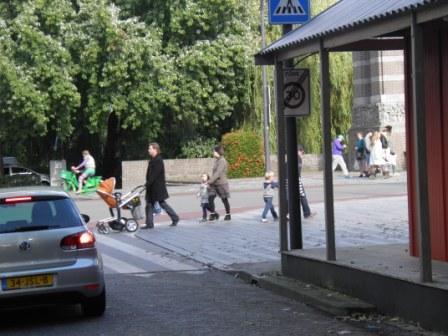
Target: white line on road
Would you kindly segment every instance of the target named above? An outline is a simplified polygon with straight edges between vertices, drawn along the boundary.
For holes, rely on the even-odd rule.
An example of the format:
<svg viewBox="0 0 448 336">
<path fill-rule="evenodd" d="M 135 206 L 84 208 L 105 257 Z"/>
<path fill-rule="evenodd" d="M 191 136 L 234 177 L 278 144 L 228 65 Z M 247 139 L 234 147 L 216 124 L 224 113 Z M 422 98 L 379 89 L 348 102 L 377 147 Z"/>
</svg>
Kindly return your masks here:
<svg viewBox="0 0 448 336">
<path fill-rule="evenodd" d="M 141 273 L 146 272 L 146 271 L 140 268 L 134 266 L 126 262 L 125 262 L 104 254 L 102 254 L 103 261 L 104 263 L 104 267 L 118 273 Z"/>
<path fill-rule="evenodd" d="M 180 271 L 186 271 L 197 270 L 198 266 L 194 266 L 166 257 L 160 255 L 146 250 L 129 244 L 124 243 L 114 239 L 103 236 L 96 236 L 100 244 L 103 244 L 112 248 L 148 261 L 152 263 L 163 267 L 169 270 Z"/>
</svg>

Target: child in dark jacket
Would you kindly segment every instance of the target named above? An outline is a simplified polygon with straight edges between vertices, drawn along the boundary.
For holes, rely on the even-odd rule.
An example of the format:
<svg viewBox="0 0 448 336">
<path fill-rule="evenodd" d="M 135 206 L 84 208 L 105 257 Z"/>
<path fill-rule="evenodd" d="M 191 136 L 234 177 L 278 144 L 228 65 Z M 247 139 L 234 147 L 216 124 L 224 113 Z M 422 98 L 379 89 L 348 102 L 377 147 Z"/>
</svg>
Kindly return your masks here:
<svg viewBox="0 0 448 336">
<path fill-rule="evenodd" d="M 274 173 L 272 172 L 266 172 L 265 176 L 265 180 L 263 184 L 263 197 L 265 205 L 264 204 L 264 209 L 262 215 L 261 221 L 263 222 L 267 222 L 266 216 L 269 210 L 270 210 L 274 220 L 278 220 L 278 215 L 276 211 L 275 210 L 273 203 L 274 193 L 274 189 L 279 187 L 278 183 L 274 181 Z"/>
</svg>

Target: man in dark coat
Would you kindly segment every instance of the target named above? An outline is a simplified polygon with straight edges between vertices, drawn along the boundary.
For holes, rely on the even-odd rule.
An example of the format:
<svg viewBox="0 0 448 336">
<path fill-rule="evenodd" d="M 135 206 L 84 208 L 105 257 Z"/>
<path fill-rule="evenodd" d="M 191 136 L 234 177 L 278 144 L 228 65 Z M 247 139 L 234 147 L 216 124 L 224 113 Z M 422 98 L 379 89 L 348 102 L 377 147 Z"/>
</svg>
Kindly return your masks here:
<svg viewBox="0 0 448 336">
<path fill-rule="evenodd" d="M 170 207 L 166 201 L 169 197 L 166 186 L 164 163 L 162 158 L 160 155 L 160 146 L 156 143 L 150 143 L 148 149 L 150 157 L 146 174 L 146 225 L 145 229 L 150 229 L 154 227 L 153 212 L 155 202 L 159 203 L 161 208 L 164 209 L 172 221 L 171 226 L 176 226 L 179 221 L 179 217 L 174 210 Z"/>
</svg>

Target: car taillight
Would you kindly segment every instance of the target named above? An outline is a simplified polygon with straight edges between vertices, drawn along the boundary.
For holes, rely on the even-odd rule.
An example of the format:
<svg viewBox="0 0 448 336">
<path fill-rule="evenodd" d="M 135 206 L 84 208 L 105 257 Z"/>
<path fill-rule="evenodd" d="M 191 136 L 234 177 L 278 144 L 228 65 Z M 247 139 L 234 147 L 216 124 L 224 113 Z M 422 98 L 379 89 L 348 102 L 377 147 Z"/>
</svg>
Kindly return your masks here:
<svg viewBox="0 0 448 336">
<path fill-rule="evenodd" d="M 18 203 L 23 202 L 28 202 L 32 200 L 32 197 L 30 196 L 24 196 L 22 197 L 18 197 L 6 198 L 4 202 L 8 204 Z"/>
<path fill-rule="evenodd" d="M 72 235 L 68 236 L 62 239 L 61 244 L 60 244 L 62 249 L 67 250 L 73 250 L 91 248 L 95 246 L 95 240 L 96 242 L 94 235 L 91 231 L 85 231 Z"/>
</svg>

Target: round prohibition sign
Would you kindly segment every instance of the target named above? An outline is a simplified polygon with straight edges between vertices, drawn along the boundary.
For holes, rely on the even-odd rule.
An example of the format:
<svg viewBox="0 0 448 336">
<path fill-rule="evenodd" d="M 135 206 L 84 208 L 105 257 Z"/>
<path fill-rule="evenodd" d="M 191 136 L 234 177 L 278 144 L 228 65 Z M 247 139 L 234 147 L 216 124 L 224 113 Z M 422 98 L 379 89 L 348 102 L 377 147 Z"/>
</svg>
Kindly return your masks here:
<svg viewBox="0 0 448 336">
<path fill-rule="evenodd" d="M 284 103 L 285 107 L 293 109 L 301 106 L 305 99 L 305 91 L 301 85 L 295 82 L 290 82 L 285 85 L 284 90 Z"/>
</svg>

